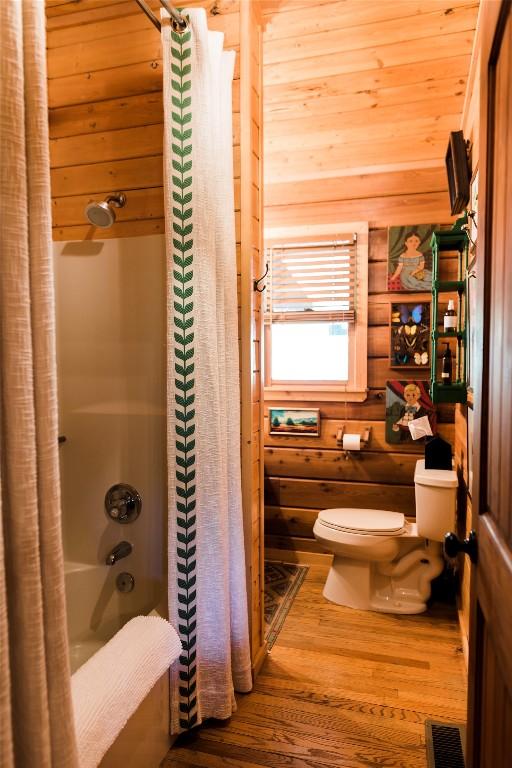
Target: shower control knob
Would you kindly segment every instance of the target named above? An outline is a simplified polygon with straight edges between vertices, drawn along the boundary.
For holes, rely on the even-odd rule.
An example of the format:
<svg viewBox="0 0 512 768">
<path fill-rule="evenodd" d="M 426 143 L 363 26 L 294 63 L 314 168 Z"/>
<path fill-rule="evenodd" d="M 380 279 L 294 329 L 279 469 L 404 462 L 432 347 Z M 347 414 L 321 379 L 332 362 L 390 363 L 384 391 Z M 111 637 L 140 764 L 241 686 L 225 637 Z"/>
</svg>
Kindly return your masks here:
<svg viewBox="0 0 512 768">
<path fill-rule="evenodd" d="M 122 572 L 117 576 L 116 581 L 116 586 L 119 592 L 124 593 L 128 593 L 134 590 L 135 584 L 135 580 L 132 574 L 126 572 Z"/>
<path fill-rule="evenodd" d="M 476 563 L 478 556 L 478 550 L 476 533 L 473 529 L 465 540 L 460 540 L 455 533 L 451 532 L 445 534 L 444 543 L 444 550 L 447 557 L 454 558 L 461 552 L 462 552 L 468 555 L 472 563 Z"/>
<path fill-rule="evenodd" d="M 142 505 L 142 500 L 140 495 L 136 489 L 127 484 L 116 484 L 107 491 L 105 498 L 105 508 L 107 516 L 112 520 L 121 524 L 125 524 L 133 522 L 137 519 L 140 514 Z"/>
</svg>

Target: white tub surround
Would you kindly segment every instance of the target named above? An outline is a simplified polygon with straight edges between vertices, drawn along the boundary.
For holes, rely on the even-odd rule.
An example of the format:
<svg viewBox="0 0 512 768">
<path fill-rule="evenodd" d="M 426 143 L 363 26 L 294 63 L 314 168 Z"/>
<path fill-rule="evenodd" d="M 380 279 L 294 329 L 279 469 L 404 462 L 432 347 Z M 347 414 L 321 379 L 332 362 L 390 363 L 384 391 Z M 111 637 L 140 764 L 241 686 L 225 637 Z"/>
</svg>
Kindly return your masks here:
<svg viewBox="0 0 512 768">
<path fill-rule="evenodd" d="M 164 72 L 165 133 L 164 137 L 168 286 L 168 381 L 169 617 L 178 628 L 185 647 L 171 678 L 171 727 L 173 734 L 198 725 L 205 717 L 228 718 L 235 708 L 234 689 L 247 692 L 252 686 L 249 641 L 241 493 L 240 440 L 240 402 L 231 96 L 235 52 L 223 52 L 223 34 L 208 31 L 204 8 L 186 11 L 191 27 L 184 35 L 173 32 L 165 16 L 162 25 Z"/>
<path fill-rule="evenodd" d="M 80 768 L 96 768 L 105 754 L 129 719 L 149 693 L 161 676 L 178 657 L 181 650 L 181 643 L 175 630 L 166 620 L 156 616 L 139 616 L 128 622 L 118 633 L 75 672 L 72 677 L 72 692 L 74 716 Z"/>
</svg>

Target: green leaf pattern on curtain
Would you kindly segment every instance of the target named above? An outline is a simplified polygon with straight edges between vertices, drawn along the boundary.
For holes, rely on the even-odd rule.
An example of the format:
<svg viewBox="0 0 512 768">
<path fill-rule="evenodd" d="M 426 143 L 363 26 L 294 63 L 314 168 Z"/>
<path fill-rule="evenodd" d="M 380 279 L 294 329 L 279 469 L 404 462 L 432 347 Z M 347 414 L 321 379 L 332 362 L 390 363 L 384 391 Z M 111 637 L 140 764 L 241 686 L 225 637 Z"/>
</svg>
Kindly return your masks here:
<svg viewBox="0 0 512 768">
<path fill-rule="evenodd" d="M 179 712 L 181 729 L 191 729 L 197 722 L 196 665 L 196 549 L 195 418 L 193 266 L 194 262 L 193 247 L 192 153 L 191 44 L 191 31 L 181 34 L 172 31 L 172 140 L 173 264 L 173 284 L 175 377 L 176 457 L 177 570 L 179 633 L 183 648 L 180 658 Z"/>
</svg>

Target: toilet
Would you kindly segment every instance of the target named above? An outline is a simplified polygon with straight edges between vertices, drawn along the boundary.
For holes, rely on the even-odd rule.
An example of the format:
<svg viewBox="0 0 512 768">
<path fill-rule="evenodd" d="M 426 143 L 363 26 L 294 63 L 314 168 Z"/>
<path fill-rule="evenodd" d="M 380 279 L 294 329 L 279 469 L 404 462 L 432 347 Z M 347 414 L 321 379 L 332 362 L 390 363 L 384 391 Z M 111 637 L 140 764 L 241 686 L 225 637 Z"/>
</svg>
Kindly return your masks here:
<svg viewBox="0 0 512 768">
<path fill-rule="evenodd" d="M 431 581 L 442 572 L 444 564 L 442 543 L 445 533 L 454 529 L 458 480 L 455 470 L 425 469 L 424 459 L 416 463 L 414 479 L 415 483 L 416 522 L 408 522 L 402 513 L 382 510 L 345 508 L 327 509 L 320 512 L 313 528 L 314 536 L 324 548 L 335 554 L 323 592 L 324 596 L 331 602 L 356 609 L 401 614 L 415 614 L 425 611 L 431 592 Z"/>
</svg>

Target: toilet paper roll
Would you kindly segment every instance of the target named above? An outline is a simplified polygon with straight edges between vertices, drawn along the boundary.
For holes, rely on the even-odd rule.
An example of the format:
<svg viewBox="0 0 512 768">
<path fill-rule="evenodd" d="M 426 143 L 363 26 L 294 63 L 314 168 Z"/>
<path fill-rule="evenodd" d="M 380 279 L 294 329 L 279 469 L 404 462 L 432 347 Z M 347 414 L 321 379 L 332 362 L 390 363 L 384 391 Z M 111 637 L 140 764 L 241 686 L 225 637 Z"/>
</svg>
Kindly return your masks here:
<svg viewBox="0 0 512 768">
<path fill-rule="evenodd" d="M 343 449 L 353 451 L 359 451 L 361 446 L 360 445 L 361 438 L 359 434 L 343 434 Z"/>
</svg>

